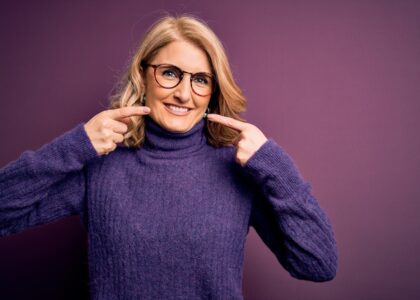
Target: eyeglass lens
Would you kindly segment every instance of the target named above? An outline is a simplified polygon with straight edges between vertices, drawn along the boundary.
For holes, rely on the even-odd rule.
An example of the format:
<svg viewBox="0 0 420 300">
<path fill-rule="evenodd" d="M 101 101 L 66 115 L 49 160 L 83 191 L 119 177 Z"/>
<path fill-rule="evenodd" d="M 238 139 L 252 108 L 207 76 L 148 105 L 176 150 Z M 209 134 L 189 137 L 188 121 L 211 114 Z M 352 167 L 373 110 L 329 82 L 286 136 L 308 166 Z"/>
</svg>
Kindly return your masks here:
<svg viewBox="0 0 420 300">
<path fill-rule="evenodd" d="M 174 66 L 170 65 L 161 65 L 156 68 L 156 79 L 161 86 L 167 88 L 172 88 L 176 86 L 181 81 L 183 76 L 183 72 L 178 68 Z M 213 87 L 212 78 L 208 75 L 204 73 L 195 73 L 192 77 L 191 82 L 194 92 L 198 94 L 203 96 L 211 94 Z"/>
</svg>

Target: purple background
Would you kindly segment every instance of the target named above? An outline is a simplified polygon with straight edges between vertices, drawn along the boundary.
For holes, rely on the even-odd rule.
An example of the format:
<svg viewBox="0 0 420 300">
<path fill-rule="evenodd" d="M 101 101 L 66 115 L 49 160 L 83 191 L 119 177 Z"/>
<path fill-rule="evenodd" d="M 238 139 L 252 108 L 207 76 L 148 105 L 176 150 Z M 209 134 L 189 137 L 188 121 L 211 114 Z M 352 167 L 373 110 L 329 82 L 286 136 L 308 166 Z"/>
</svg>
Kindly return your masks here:
<svg viewBox="0 0 420 300">
<path fill-rule="evenodd" d="M 419 299 L 420 254 L 420 138 L 420 1 L 264 1 L 265 5 L 230 1 L 161 1 L 153 4 L 136 1 L 29 1 L 3 1 L 0 5 L 0 41 L 1 147 L 0 166 L 15 159 L 26 149 L 36 149 L 77 124 L 88 120 L 106 107 L 108 96 L 147 27 L 164 12 L 189 12 L 205 19 L 224 43 L 236 78 L 248 99 L 248 110 L 245 117 L 284 147 L 293 158 L 304 176 L 312 184 L 314 194 L 331 219 L 339 246 L 339 267 L 337 276 L 332 282 L 318 283 L 296 280 L 286 272 L 252 229 L 247 242 L 244 278 L 245 299 Z M 77 216 L 29 229 L 22 233 L 0 239 L 0 294 L 3 299 L 46 296 L 50 299 L 80 298 L 87 293 L 86 235 Z"/>
</svg>

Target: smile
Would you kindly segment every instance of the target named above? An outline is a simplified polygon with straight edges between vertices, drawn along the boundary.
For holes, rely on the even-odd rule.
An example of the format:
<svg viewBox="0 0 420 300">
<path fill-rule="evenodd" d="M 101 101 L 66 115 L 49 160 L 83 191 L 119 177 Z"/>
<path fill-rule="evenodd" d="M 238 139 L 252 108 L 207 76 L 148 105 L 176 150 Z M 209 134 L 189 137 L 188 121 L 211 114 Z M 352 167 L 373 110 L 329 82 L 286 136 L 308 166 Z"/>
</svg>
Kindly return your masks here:
<svg viewBox="0 0 420 300">
<path fill-rule="evenodd" d="M 188 114 L 188 113 L 191 109 L 183 107 L 179 107 L 179 106 L 168 104 L 164 104 L 167 111 L 171 112 L 172 114 L 179 115 L 184 115 Z"/>
</svg>

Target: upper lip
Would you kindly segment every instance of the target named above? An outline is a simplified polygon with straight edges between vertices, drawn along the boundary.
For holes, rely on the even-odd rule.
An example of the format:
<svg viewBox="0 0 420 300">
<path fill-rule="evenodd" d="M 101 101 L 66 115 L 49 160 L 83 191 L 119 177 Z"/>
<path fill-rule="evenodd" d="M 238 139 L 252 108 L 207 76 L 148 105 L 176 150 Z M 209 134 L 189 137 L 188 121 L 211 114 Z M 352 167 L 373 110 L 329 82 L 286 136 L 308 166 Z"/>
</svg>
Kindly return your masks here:
<svg viewBox="0 0 420 300">
<path fill-rule="evenodd" d="M 179 107 L 184 108 L 191 110 L 192 108 L 184 106 L 182 106 L 177 104 L 167 103 L 163 103 L 166 105 L 171 105 Z"/>
</svg>

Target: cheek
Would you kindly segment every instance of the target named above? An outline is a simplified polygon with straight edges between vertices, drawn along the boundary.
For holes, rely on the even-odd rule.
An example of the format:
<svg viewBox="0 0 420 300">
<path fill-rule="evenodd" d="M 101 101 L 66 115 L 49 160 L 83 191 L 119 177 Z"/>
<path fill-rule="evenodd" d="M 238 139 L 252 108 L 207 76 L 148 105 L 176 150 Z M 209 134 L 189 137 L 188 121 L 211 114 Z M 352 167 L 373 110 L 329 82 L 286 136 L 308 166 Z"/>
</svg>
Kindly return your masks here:
<svg viewBox="0 0 420 300">
<path fill-rule="evenodd" d="M 210 103 L 210 98 L 203 100 L 201 105 L 200 108 L 203 108 L 201 109 L 206 110 Z"/>
<path fill-rule="evenodd" d="M 171 93 L 170 90 L 164 89 L 158 86 L 157 86 L 154 85 L 149 87 L 146 94 L 147 98 L 147 101 L 149 105 L 154 105 L 158 103 L 163 101 L 169 97 Z"/>
<path fill-rule="evenodd" d="M 154 78 L 153 74 L 149 73 L 146 79 L 146 96 L 150 105 L 151 104 L 157 99 L 160 99 L 162 96 L 163 93 L 164 95 L 166 91 L 159 86 L 156 82 Z"/>
</svg>

